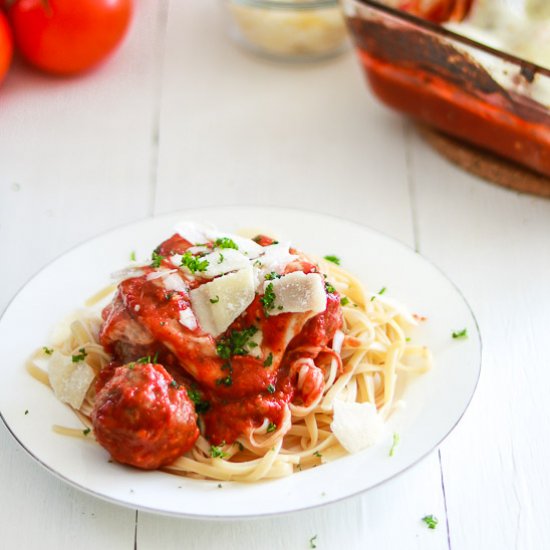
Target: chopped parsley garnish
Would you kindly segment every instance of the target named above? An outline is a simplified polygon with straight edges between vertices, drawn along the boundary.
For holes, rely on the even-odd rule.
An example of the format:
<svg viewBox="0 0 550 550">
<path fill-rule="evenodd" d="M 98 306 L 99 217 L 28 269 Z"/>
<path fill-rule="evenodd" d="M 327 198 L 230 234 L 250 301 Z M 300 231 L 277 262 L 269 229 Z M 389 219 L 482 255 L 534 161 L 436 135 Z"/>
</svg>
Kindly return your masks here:
<svg viewBox="0 0 550 550">
<path fill-rule="evenodd" d="M 73 363 L 77 363 L 84 360 L 87 356 L 87 352 L 86 352 L 85 348 L 81 348 L 78 350 L 80 354 L 72 355 L 72 361 Z"/>
<path fill-rule="evenodd" d="M 405 340 L 406 342 L 410 342 L 411 340 L 411 338 L 410 337 L 406 337 Z"/>
<path fill-rule="evenodd" d="M 309 539 L 309 544 L 311 549 L 313 549 L 317 548 L 316 542 L 317 538 L 317 535 L 315 535 Z"/>
<path fill-rule="evenodd" d="M 187 389 L 187 393 L 190 399 L 195 405 L 195 411 L 198 413 L 203 413 L 209 410 L 211 404 L 207 401 L 204 401 L 200 392 L 195 389 Z"/>
<path fill-rule="evenodd" d="M 324 259 L 337 265 L 340 265 L 340 258 L 334 255 L 327 255 L 323 257 L 325 258 Z"/>
<path fill-rule="evenodd" d="M 315 456 L 319 458 L 322 458 L 323 455 L 318 451 L 316 451 L 312 454 Z"/>
<path fill-rule="evenodd" d="M 267 433 L 271 433 L 277 430 L 277 425 L 271 422 L 270 422 L 268 426 L 266 431 Z"/>
<path fill-rule="evenodd" d="M 174 380 L 172 380 L 169 385 L 172 388 L 177 388 L 179 387 L 177 382 Z"/>
<path fill-rule="evenodd" d="M 219 302 L 219 297 L 217 294 L 216 297 L 210 299 L 210 303 L 215 304 Z"/>
<path fill-rule="evenodd" d="M 382 287 L 378 292 L 377 294 L 379 295 L 383 295 L 386 291 L 387 289 L 386 287 Z M 376 295 L 373 295 L 370 300 L 371 302 L 375 300 L 376 299 Z"/>
<path fill-rule="evenodd" d="M 138 359 L 135 362 L 139 364 L 150 364 L 148 363 L 156 364 L 158 360 L 158 350 L 153 357 L 149 356 L 145 356 Z"/>
<path fill-rule="evenodd" d="M 46 355 L 52 355 L 54 351 L 52 348 L 49 348 L 45 346 L 42 349 Z"/>
<path fill-rule="evenodd" d="M 267 358 L 264 360 L 263 365 L 265 367 L 267 367 L 272 366 L 273 360 L 273 354 L 270 352 Z"/>
<path fill-rule="evenodd" d="M 277 279 L 282 277 L 282 275 L 280 275 L 275 272 L 271 272 L 265 275 L 265 280 L 272 280 Z"/>
<path fill-rule="evenodd" d="M 84 436 L 87 436 L 91 431 L 91 429 L 89 428 L 85 428 L 82 432 Z"/>
<path fill-rule="evenodd" d="M 400 435 L 396 432 L 394 433 L 393 434 L 393 440 L 392 445 L 389 452 L 389 457 L 393 457 L 398 446 L 400 442 Z"/>
<path fill-rule="evenodd" d="M 216 380 L 216 385 L 223 385 L 228 386 L 228 387 L 232 385 L 232 379 L 231 375 L 226 376 L 228 377 L 221 378 Z"/>
<path fill-rule="evenodd" d="M 130 254 L 130 260 L 132 261 L 136 261 L 136 255 L 135 251 L 132 251 Z"/>
<path fill-rule="evenodd" d="M 159 268 L 161 264 L 164 259 L 164 256 L 160 255 L 155 250 L 152 254 L 152 261 L 151 266 L 155 268 Z"/>
<path fill-rule="evenodd" d="M 208 260 L 202 260 L 194 256 L 190 252 L 186 252 L 182 257 L 180 267 L 187 267 L 192 274 L 196 272 L 203 272 L 207 269 L 209 264 Z"/>
<path fill-rule="evenodd" d="M 266 316 L 270 310 L 274 309 L 275 305 L 275 297 L 276 299 L 275 293 L 273 289 L 273 283 L 269 283 L 265 289 L 264 296 L 260 300 L 263 306 Z"/>
<path fill-rule="evenodd" d="M 266 389 L 267 389 L 268 393 L 273 394 L 276 390 L 275 386 L 273 384 L 269 384 Z"/>
<path fill-rule="evenodd" d="M 248 351 L 246 348 L 249 344 L 250 339 L 257 333 L 258 328 L 254 326 L 251 326 L 240 331 L 233 330 L 230 334 L 219 341 L 216 347 L 217 354 L 223 359 L 229 359 L 233 356 L 238 355 L 247 355 Z"/>
<path fill-rule="evenodd" d="M 29 411 L 27 408 L 24 412 L 25 415 L 28 415 Z"/>
<path fill-rule="evenodd" d="M 427 526 L 430 529 L 435 529 L 438 523 L 438 519 L 433 515 L 430 514 L 423 517 L 422 520 Z"/>
<path fill-rule="evenodd" d="M 228 455 L 224 452 L 222 448 L 225 443 L 221 443 L 223 444 L 219 446 L 214 446 L 213 444 L 210 448 L 210 456 L 213 458 L 226 458 Z"/>
<path fill-rule="evenodd" d="M 336 290 L 332 284 L 328 282 L 325 282 L 325 288 L 328 293 L 332 294 L 336 292 Z"/>
<path fill-rule="evenodd" d="M 350 302 L 349 298 L 345 296 L 341 298 L 340 303 L 343 306 L 348 305 Z"/>
<path fill-rule="evenodd" d="M 216 247 L 223 249 L 233 249 L 238 250 L 238 245 L 231 239 L 227 237 L 223 237 L 215 240 L 214 245 Z"/>
<path fill-rule="evenodd" d="M 218 483 L 217 487 L 220 489 L 223 487 L 221 483 Z"/>
<path fill-rule="evenodd" d="M 468 337 L 467 330 L 467 328 L 465 328 L 459 331 L 454 331 L 452 334 L 452 338 L 455 339 L 464 339 Z"/>
<path fill-rule="evenodd" d="M 224 255 L 221 253 L 220 252 L 218 262 L 216 263 L 221 264 L 224 260 Z"/>
</svg>

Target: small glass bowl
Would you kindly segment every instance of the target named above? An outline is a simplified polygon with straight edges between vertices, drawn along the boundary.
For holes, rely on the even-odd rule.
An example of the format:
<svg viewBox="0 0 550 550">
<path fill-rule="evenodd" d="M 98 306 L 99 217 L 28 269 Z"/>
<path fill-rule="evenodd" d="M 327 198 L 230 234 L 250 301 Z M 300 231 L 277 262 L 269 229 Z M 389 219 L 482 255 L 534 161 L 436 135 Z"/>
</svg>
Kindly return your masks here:
<svg viewBox="0 0 550 550">
<path fill-rule="evenodd" d="M 223 0 L 228 21 L 229 34 L 236 42 L 257 54 L 269 57 L 291 61 L 307 61 L 327 58 L 343 52 L 347 47 L 348 43 L 346 26 L 338 0 Z"/>
</svg>

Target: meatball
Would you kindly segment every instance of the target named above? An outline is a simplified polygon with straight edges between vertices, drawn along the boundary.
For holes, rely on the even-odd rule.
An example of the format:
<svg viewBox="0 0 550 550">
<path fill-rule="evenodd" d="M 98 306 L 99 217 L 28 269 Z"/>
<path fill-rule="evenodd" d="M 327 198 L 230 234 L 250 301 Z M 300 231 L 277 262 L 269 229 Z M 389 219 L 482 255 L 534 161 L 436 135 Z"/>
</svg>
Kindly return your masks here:
<svg viewBox="0 0 550 550">
<path fill-rule="evenodd" d="M 143 469 L 151 470 L 170 464 L 193 446 L 199 434 L 194 406 L 183 386 L 179 386 L 160 364 L 151 364 L 130 363 L 116 368 L 112 377 L 97 393 L 91 417 L 95 436 L 97 440 L 111 455 L 114 460 Z"/>
</svg>

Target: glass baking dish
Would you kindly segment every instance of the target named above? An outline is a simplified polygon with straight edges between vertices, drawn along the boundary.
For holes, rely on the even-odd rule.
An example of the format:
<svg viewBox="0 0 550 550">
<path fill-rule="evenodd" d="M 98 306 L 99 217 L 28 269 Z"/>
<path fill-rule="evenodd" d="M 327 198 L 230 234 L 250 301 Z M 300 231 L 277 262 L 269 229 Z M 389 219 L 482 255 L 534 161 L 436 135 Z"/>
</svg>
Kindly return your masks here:
<svg viewBox="0 0 550 550">
<path fill-rule="evenodd" d="M 450 31 L 441 26 L 384 5 L 373 0 L 342 0 L 343 10 L 361 63 L 373 92 L 385 104 L 445 133 L 520 164 L 550 178 L 550 70 L 494 49 Z"/>
</svg>

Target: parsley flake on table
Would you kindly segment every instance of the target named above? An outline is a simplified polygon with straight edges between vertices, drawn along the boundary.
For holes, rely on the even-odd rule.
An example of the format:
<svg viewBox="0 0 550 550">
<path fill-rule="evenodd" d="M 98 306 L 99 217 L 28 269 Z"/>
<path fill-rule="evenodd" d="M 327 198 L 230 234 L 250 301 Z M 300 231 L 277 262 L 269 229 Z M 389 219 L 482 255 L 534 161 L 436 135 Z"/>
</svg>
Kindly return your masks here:
<svg viewBox="0 0 550 550">
<path fill-rule="evenodd" d="M 42 349 L 46 355 L 52 355 L 54 351 L 52 348 L 49 348 L 45 346 Z"/>
<path fill-rule="evenodd" d="M 182 257 L 180 265 L 182 267 L 187 267 L 192 274 L 199 272 L 205 272 L 209 265 L 209 260 L 202 260 L 194 256 L 190 252 L 185 252 Z"/>
<path fill-rule="evenodd" d="M 223 237 L 215 240 L 214 245 L 215 247 L 223 249 L 233 249 L 238 250 L 238 245 L 231 239 L 227 237 Z"/>
<path fill-rule="evenodd" d="M 454 331 L 452 334 L 452 338 L 455 339 L 464 339 L 468 338 L 467 328 L 465 328 L 459 331 Z"/>
<path fill-rule="evenodd" d="M 159 268 L 161 264 L 164 259 L 164 256 L 160 255 L 155 250 L 152 254 L 152 261 L 151 266 L 155 268 Z"/>
<path fill-rule="evenodd" d="M 431 514 L 423 517 L 422 520 L 427 526 L 430 529 L 435 529 L 438 523 L 438 518 Z"/>
<path fill-rule="evenodd" d="M 317 539 L 317 535 L 315 535 L 309 539 L 309 545 L 311 549 L 313 549 L 317 548 L 317 544 L 316 543 Z"/>
<path fill-rule="evenodd" d="M 389 457 L 393 457 L 398 446 L 400 442 L 400 436 L 396 431 L 393 435 L 393 440 L 392 445 L 389 452 Z"/>
<path fill-rule="evenodd" d="M 130 256 L 130 260 L 132 261 L 136 261 L 136 253 L 135 251 L 131 251 Z"/>
<path fill-rule="evenodd" d="M 87 356 L 88 355 L 85 349 L 86 348 L 80 348 L 78 354 L 72 355 L 72 361 L 73 363 L 77 363 L 83 361 Z"/>
<path fill-rule="evenodd" d="M 340 258 L 334 255 L 327 255 L 323 257 L 325 258 L 324 259 L 337 265 L 340 265 Z"/>
</svg>

